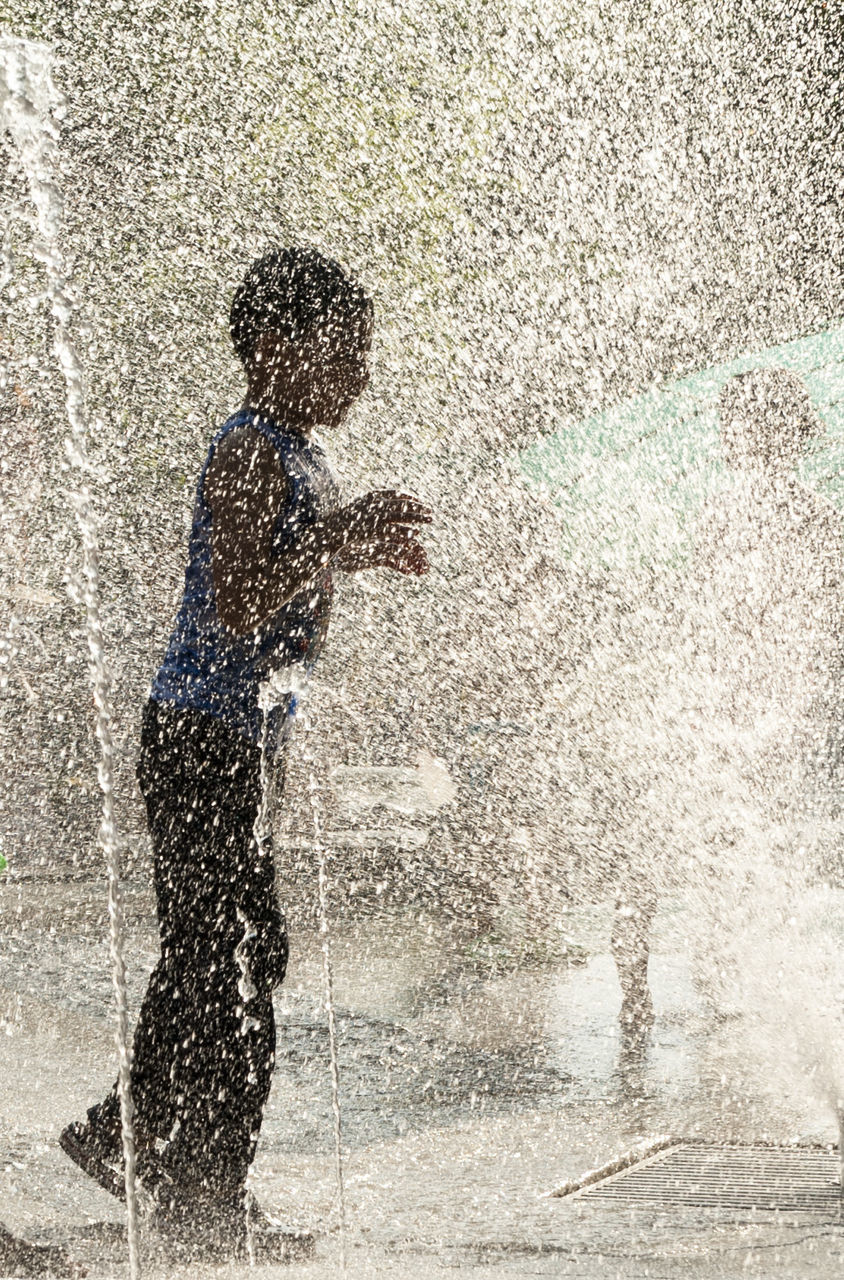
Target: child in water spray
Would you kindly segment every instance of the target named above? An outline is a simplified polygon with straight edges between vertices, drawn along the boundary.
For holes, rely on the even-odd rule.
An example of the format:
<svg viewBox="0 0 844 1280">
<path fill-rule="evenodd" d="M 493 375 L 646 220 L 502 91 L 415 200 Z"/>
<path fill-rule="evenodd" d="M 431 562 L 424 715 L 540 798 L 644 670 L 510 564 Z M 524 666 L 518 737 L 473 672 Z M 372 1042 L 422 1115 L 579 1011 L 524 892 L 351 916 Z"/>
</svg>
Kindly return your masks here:
<svg viewBox="0 0 844 1280">
<path fill-rule="evenodd" d="M 229 329 L 249 381 L 245 403 L 216 433 L 199 478 L 182 603 L 144 715 L 139 773 L 154 850 L 161 957 L 151 977 L 135 1034 L 131 1084 L 135 1104 L 139 1180 L 153 1198 L 155 1223 L 194 1256 L 285 1258 L 307 1251 L 307 1242 L 278 1231 L 248 1201 L 244 1185 L 256 1146 L 276 1052 L 272 991 L 284 979 L 288 950 L 284 919 L 275 894 L 272 840 L 254 836 L 262 799 L 262 765 L 282 754 L 293 709 L 292 695 L 263 712 L 259 691 L 275 670 L 313 667 L 329 626 L 334 572 L 388 568 L 404 574 L 424 575 L 429 563 L 417 533 L 432 514 L 414 497 L 391 491 L 370 493 L 345 506 L 315 430 L 338 428 L 367 385 L 373 309 L 371 301 L 336 263 L 309 249 L 272 251 L 251 266 L 233 300 Z M 115 1091 L 60 1137 L 64 1151 L 108 1190 L 120 1193 L 119 1110 Z"/>
</svg>

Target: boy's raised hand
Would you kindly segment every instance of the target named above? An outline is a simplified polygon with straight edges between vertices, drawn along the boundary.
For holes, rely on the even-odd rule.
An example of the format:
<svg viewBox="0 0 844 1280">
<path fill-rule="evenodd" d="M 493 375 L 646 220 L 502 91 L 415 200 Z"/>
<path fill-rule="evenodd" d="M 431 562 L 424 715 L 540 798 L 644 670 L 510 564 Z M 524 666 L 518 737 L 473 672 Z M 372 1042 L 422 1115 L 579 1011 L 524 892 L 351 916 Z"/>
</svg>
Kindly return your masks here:
<svg viewBox="0 0 844 1280">
<path fill-rule="evenodd" d="M 429 563 L 424 547 L 418 542 L 413 534 L 408 534 L 407 539 L 401 543 L 392 543 L 348 544 L 332 558 L 332 565 L 336 568 L 348 573 L 377 568 L 387 568 L 408 575 L 420 576 L 428 571 Z"/>
<path fill-rule="evenodd" d="M 366 542 L 380 536 L 396 526 L 408 526 L 432 523 L 432 511 L 414 496 L 388 490 L 380 490 L 371 492 L 355 500 L 340 510 L 335 517 L 349 542 Z"/>
<path fill-rule="evenodd" d="M 351 572 L 361 569 L 384 567 L 407 574 L 420 575 L 428 571 L 428 560 L 424 548 L 418 540 L 418 526 L 432 522 L 432 511 L 415 497 L 394 491 L 373 491 L 344 507 L 330 518 L 339 547 L 332 560 L 338 568 Z"/>
</svg>

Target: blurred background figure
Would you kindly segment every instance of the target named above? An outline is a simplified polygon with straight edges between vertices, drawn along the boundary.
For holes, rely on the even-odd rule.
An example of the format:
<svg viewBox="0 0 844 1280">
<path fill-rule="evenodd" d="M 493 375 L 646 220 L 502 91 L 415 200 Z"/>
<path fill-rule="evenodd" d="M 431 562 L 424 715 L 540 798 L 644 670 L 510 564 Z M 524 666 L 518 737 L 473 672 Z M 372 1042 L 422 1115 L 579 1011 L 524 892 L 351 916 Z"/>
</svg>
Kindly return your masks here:
<svg viewBox="0 0 844 1280">
<path fill-rule="evenodd" d="M 645 837 L 638 839 L 623 864 L 611 943 L 623 993 L 621 1024 L 626 1048 L 644 1045 L 654 1014 L 648 982 L 649 939 L 660 890 L 697 877 L 702 899 L 723 900 L 727 881 L 741 894 L 759 848 L 774 856 L 779 843 L 812 862 L 815 874 L 837 866 L 840 727 L 841 520 L 834 507 L 800 478 L 798 467 L 823 429 L 801 377 L 783 368 L 760 368 L 740 374 L 725 384 L 719 402 L 721 443 L 729 471 L 722 488 L 710 498 L 699 523 L 693 564 L 677 610 L 664 610 L 659 650 L 649 662 L 663 677 L 650 683 L 652 701 L 643 718 L 652 717 L 664 739 L 666 759 L 653 758 L 653 787 L 641 786 L 631 799 L 647 831 L 650 805 L 652 826 L 674 832 L 674 855 L 661 858 Z M 716 933 L 718 911 L 709 926 Z"/>
</svg>

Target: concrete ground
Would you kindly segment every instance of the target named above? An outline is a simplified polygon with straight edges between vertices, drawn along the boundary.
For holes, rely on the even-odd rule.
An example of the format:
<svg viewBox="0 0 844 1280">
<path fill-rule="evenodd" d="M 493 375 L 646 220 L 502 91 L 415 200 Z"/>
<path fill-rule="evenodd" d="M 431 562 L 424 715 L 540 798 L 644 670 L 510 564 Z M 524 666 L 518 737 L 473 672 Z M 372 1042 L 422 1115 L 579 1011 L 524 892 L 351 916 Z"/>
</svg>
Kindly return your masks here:
<svg viewBox="0 0 844 1280">
<path fill-rule="evenodd" d="M 459 1271 L 477 1277 L 533 1276 L 726 1278 L 838 1276 L 844 1267 L 844 1227 L 818 1217 L 677 1209 L 664 1204 L 634 1211 L 548 1197 L 559 1184 L 666 1132 L 716 1139 L 832 1139 L 831 1119 L 806 1101 L 772 1097 L 746 1071 L 735 1029 L 708 1016 L 687 975 L 681 914 L 663 913 L 651 963 L 657 1018 L 652 1045 L 640 1063 L 620 1063 L 616 1019 L 620 995 L 606 947 L 609 917 L 597 910 L 572 917 L 566 925 L 588 958 L 579 965 L 481 964 L 445 925 L 404 912 L 341 927 L 333 937 L 343 1106 L 348 1272 L 351 1276 L 440 1277 Z M 10 1229 L 35 1240 L 63 1243 L 96 1276 L 127 1276 L 120 1207 L 79 1173 L 56 1146 L 60 1129 L 106 1091 L 114 1072 L 110 984 L 101 883 L 6 883 L 0 886 L 0 1214 Z M 319 1233 L 317 1259 L 307 1264 L 263 1269 L 268 1276 L 317 1277 L 342 1274 L 319 939 L 303 929 L 294 933 L 292 967 L 278 1000 L 279 1059 L 252 1182 L 260 1201 L 287 1224 Z M 150 897 L 133 885 L 127 896 L 132 1007 L 136 1010 L 157 949 Z M 177 1265 L 145 1234 L 144 1274 L 151 1277 L 238 1277 L 250 1268 Z"/>
</svg>

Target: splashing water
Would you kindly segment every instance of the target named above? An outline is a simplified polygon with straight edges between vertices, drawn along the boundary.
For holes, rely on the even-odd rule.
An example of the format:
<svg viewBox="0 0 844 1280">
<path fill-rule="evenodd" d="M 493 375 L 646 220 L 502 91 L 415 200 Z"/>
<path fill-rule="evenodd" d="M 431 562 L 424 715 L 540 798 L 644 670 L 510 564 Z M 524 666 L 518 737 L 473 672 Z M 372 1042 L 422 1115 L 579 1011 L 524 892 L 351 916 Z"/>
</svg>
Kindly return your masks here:
<svg viewBox="0 0 844 1280">
<path fill-rule="evenodd" d="M 274 776 L 267 750 L 268 713 L 275 708 L 289 706 L 289 699 L 294 699 L 306 745 L 303 753 L 308 774 L 307 789 L 313 836 L 312 851 L 317 863 L 317 901 L 323 969 L 323 986 L 329 1048 L 334 1146 L 340 1245 L 340 1269 L 343 1276 L 348 1275 L 346 1194 L 345 1190 L 340 1079 L 334 992 L 334 982 L 328 907 L 328 886 L 321 789 L 317 776 L 313 744 L 313 725 L 308 713 L 310 685 L 305 671 L 299 665 L 278 670 L 262 687 L 259 700 L 263 716 L 261 763 L 262 795 L 255 826 L 256 839 L 261 843 L 272 837 L 274 798 Z"/>
<path fill-rule="evenodd" d="M 735 689 L 756 717 L 738 727 L 673 629 L 679 613 L 699 635 L 708 619 L 682 582 L 691 512 L 659 500 L 660 485 L 710 490 L 694 453 L 719 454 L 714 418 L 687 413 L 688 431 L 668 431 L 658 406 L 681 376 L 786 346 L 840 324 L 842 236 L 834 199 L 840 90 L 823 24 L 834 6 L 666 3 L 620 6 L 596 0 L 550 13 L 538 0 L 469 0 L 443 7 L 316 0 L 307 5 L 171 5 L 139 0 L 112 23 L 101 0 L 73 8 L 35 0 L 27 30 L 56 43 L 74 119 L 61 157 L 68 170 L 64 235 L 93 336 L 85 370 L 108 419 L 88 448 L 112 517 L 99 533 L 111 563 L 116 713 L 130 715 L 171 620 L 192 480 L 212 424 L 237 391 L 222 309 L 247 260 L 270 241 L 313 242 L 359 271 L 377 299 L 372 388 L 331 447 L 350 486 L 401 480 L 437 508 L 435 565 L 427 583 L 350 580 L 339 595 L 323 680 L 350 693 L 319 737 L 336 786 L 362 817 L 370 804 L 427 817 L 417 851 L 418 885 L 481 931 L 484 915 L 532 937 L 572 900 L 606 895 L 616 876 L 643 864 L 689 907 L 694 967 L 716 1010 L 731 1012 L 737 1070 L 756 1067 L 766 1090 L 800 1100 L 810 1089 L 833 1116 L 841 1093 L 840 978 L 827 897 L 800 851 L 827 838 L 792 802 L 803 777 L 785 751 L 786 812 L 748 786 L 769 746 L 793 732 L 785 708 L 774 715 L 750 663 L 738 667 Z M 59 856 L 76 856 L 73 814 L 85 810 L 79 789 L 58 789 L 3 806 L 9 861 L 42 820 Z M 300 789 L 316 855 L 338 1168 L 342 1173 L 325 847 L 320 771 L 309 766 Z M 72 756 L 85 702 L 73 670 L 53 700 L 67 720 L 21 731 L 22 714 L 0 726 L 8 760 L 38 737 Z M 572 512 L 525 482 L 515 449 L 559 432 L 567 483 L 584 499 Z M 440 778 L 412 769 L 416 694 L 434 757 L 445 759 L 460 802 L 439 814 Z M 65 660 L 61 649 L 42 662 L 27 634 L 15 653 L 24 711 Z M 9 364 L 23 391 L 37 398 L 41 371 L 28 369 L 33 314 L 14 306 Z M 61 554 L 48 547 L 11 586 L 47 602 Z M 804 356 L 816 388 L 834 383 L 835 352 Z M 840 410 L 829 392 L 829 440 L 841 434 Z M 619 553 L 609 564 L 591 552 L 603 540 Z M 128 804 L 121 830 L 141 832 Z M 340 852 L 361 879 L 368 863 Z M 634 394 L 654 411 L 625 412 Z"/>
<path fill-rule="evenodd" d="M 315 773 L 309 775 L 309 795 L 313 818 L 314 849 L 317 857 L 319 928 L 321 942 L 326 1013 L 328 1025 L 336 1172 L 340 1241 L 340 1269 L 343 1276 L 348 1274 L 347 1251 L 347 1219 L 344 1172 L 340 1083 L 334 993 L 334 984 L 328 912 L 328 887 L 326 865 L 326 849 L 322 831 L 320 789 Z"/>
<path fill-rule="evenodd" d="M 63 203 L 57 182 L 56 123 L 64 113 L 64 102 L 53 84 L 51 50 L 24 40 L 0 39 L 0 88 L 3 120 L 12 138 L 27 177 L 36 215 L 36 256 L 46 269 L 51 313 L 55 323 L 55 349 L 65 381 L 67 413 L 72 434 L 67 442 L 68 457 L 83 477 L 90 471 L 86 448 L 87 431 L 83 370 L 71 334 L 73 304 L 59 245 Z M 119 1066 L 119 1088 L 124 1164 L 130 1274 L 133 1280 L 140 1276 L 132 1095 L 130 1084 L 130 1058 L 118 839 L 114 810 L 114 755 L 110 685 L 105 659 L 100 611 L 98 534 L 89 490 L 84 481 L 70 497 L 82 541 L 85 612 L 90 676 L 96 713 L 96 731 L 102 753 L 97 773 L 102 796 L 102 812 L 99 836 L 108 874 L 109 937 L 117 1017 L 116 1036 Z"/>
<path fill-rule="evenodd" d="M 341 1099 L 334 994 L 334 984 L 328 906 L 328 886 L 326 862 L 326 845 L 323 833 L 323 804 L 311 747 L 308 765 L 308 794 L 312 818 L 313 846 L 317 861 L 319 930 L 321 943 L 325 1004 L 328 1027 L 336 1172 L 340 1241 L 340 1274 L 347 1275 L 347 1221 L 343 1155 Z M 312 729 L 307 720 L 303 727 L 306 734 Z"/>
<path fill-rule="evenodd" d="M 788 472 L 773 469 L 735 469 L 699 515 L 682 580 L 664 571 L 656 581 L 641 573 L 635 593 L 626 583 L 623 634 L 610 618 L 594 629 L 592 655 L 602 699 L 561 679 L 557 695 L 579 742 L 587 742 L 596 807 L 607 804 L 616 817 L 614 839 L 606 839 L 585 875 L 597 874 L 601 857 L 628 876 L 684 900 L 689 914 L 686 940 L 695 977 L 712 1012 L 729 1020 L 734 1097 L 741 1094 L 741 1072 L 770 1096 L 817 1101 L 836 1128 L 840 1127 L 844 1069 L 844 967 L 840 954 L 841 771 L 840 561 L 844 545 L 839 514 Z M 562 775 L 580 762 L 560 759 Z M 583 818 L 599 830 L 599 813 Z"/>
</svg>

